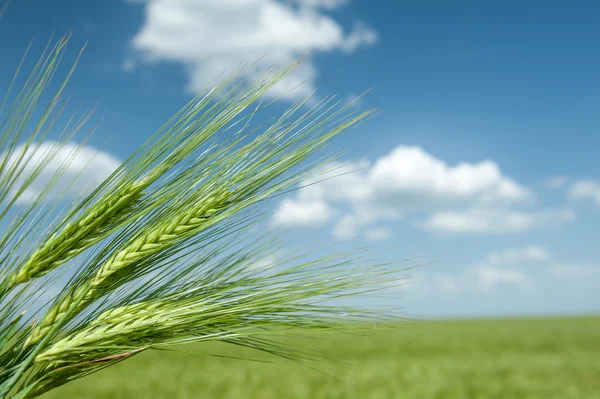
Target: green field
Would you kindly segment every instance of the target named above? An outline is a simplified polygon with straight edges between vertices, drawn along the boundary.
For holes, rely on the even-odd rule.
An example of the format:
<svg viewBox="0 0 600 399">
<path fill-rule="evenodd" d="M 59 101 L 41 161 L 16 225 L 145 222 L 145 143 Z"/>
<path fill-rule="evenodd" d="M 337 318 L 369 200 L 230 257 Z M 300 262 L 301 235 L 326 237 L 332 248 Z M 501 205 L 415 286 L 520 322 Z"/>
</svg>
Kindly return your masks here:
<svg viewBox="0 0 600 399">
<path fill-rule="evenodd" d="M 164 352 L 145 353 L 85 379 L 72 383 L 46 395 L 44 399 L 63 398 L 175 398 L 233 399 L 248 398 L 265 399 L 298 398 L 330 399 L 339 398 L 508 398 L 600 398 L 600 318 L 585 318 L 418 322 L 414 322 L 393 333 L 380 334 L 377 339 L 343 336 L 297 341 L 336 357 L 343 357 L 353 365 L 349 373 L 337 368 L 332 376 L 279 359 L 270 364 Z M 199 345 L 193 349 L 256 358 L 256 353 L 222 345 Z"/>
</svg>

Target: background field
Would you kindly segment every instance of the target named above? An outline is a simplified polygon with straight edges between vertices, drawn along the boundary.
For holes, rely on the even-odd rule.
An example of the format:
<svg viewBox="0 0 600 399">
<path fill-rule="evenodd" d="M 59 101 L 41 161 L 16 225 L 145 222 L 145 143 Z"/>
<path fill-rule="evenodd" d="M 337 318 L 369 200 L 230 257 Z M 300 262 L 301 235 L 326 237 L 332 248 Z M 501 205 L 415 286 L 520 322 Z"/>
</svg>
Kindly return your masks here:
<svg viewBox="0 0 600 399">
<path fill-rule="evenodd" d="M 111 368 L 45 395 L 43 399 L 74 398 L 186 398 L 225 399 L 256 398 L 264 399 L 297 398 L 331 399 L 340 398 L 575 398 L 600 398 L 600 318 L 582 318 L 417 322 L 409 323 L 393 333 L 379 334 L 376 340 L 350 336 L 336 336 L 326 340 L 318 339 L 298 341 L 336 357 L 343 357 L 353 365 L 346 375 L 339 369 L 333 372 L 335 377 L 279 359 L 270 364 L 164 352 L 145 353 Z M 193 349 L 207 352 L 256 358 L 261 356 L 254 352 L 221 345 L 197 345 Z"/>
</svg>

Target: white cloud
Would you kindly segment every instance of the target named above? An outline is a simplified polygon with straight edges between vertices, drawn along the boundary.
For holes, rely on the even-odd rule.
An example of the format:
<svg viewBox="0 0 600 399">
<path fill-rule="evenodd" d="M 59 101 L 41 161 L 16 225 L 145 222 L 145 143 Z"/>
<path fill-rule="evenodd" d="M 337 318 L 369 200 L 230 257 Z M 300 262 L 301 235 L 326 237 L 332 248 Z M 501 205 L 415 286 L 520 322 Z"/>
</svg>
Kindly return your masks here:
<svg viewBox="0 0 600 399">
<path fill-rule="evenodd" d="M 166 61 L 179 63 L 184 66 L 189 78 L 188 89 L 195 93 L 204 89 L 223 72 L 232 70 L 243 64 L 259 61 L 258 66 L 266 66 L 280 62 L 286 57 L 298 58 L 308 53 L 339 51 L 353 52 L 360 46 L 373 44 L 377 39 L 377 33 L 359 23 L 348 34 L 333 17 L 324 13 L 321 9 L 331 9 L 342 6 L 347 1 L 337 0 L 297 0 L 285 2 L 274 0 L 145 0 L 144 23 L 133 39 L 132 45 L 140 62 Z M 270 91 L 271 96 L 303 97 L 314 90 L 317 70 L 312 60 L 307 59 L 304 64 Z M 292 93 L 287 93 L 289 89 L 305 81 L 304 85 Z M 127 62 L 128 68 L 134 64 Z"/>
<path fill-rule="evenodd" d="M 421 303 L 425 312 L 432 309 L 439 314 L 440 309 L 447 308 L 441 313 L 470 315 L 497 312 L 506 314 L 529 313 L 541 311 L 553 313 L 577 310 L 577 306 L 585 305 L 585 312 L 596 312 L 598 307 L 589 306 L 596 293 L 595 289 L 600 281 L 600 263 L 556 263 L 544 248 L 536 246 L 526 246 L 519 248 L 511 248 L 487 253 L 479 261 L 462 268 L 444 264 L 444 271 L 436 270 L 429 273 L 427 269 L 418 270 L 421 275 L 419 279 L 425 284 L 418 284 L 406 291 L 406 300 L 415 308 Z M 564 304 L 571 301 L 571 305 L 563 307 Z"/>
<path fill-rule="evenodd" d="M 488 160 L 472 163 L 464 162 L 454 165 L 450 165 L 428 153 L 419 147 L 400 145 L 384 156 L 372 163 L 367 160 L 346 164 L 334 163 L 316 177 L 307 181 L 307 186 L 297 190 L 295 202 L 321 201 L 346 209 L 334 226 L 334 235 L 341 238 L 355 237 L 360 234 L 360 230 L 371 226 L 381 220 L 399 219 L 412 214 L 423 214 L 430 215 L 418 225 L 429 231 L 454 234 L 467 233 L 476 234 L 513 233 L 572 220 L 576 216 L 569 210 L 518 211 L 512 208 L 518 205 L 528 205 L 533 202 L 534 192 L 503 174 L 495 162 Z"/>
<path fill-rule="evenodd" d="M 480 290 L 487 291 L 495 288 L 500 285 L 523 286 L 526 282 L 526 277 L 524 273 L 518 270 L 487 266 L 479 266 L 472 269 L 471 271 L 475 276 L 477 282 L 477 286 Z"/>
<path fill-rule="evenodd" d="M 315 173 L 315 176 L 309 179 L 301 185 L 302 187 L 297 193 L 298 199 L 302 201 L 323 200 L 333 202 L 346 202 L 344 201 L 357 202 L 364 201 L 369 197 L 371 189 L 370 185 L 366 181 L 366 169 L 370 167 L 370 162 L 366 160 L 349 163 L 341 163 L 333 162 Z"/>
<path fill-rule="evenodd" d="M 538 246 L 527 246 L 520 248 L 510 248 L 500 251 L 491 251 L 485 258 L 483 262 L 474 265 L 465 271 L 466 281 L 471 281 L 478 290 L 485 291 L 489 291 L 501 286 L 512 286 L 524 289 L 528 288 L 531 284 L 524 267 L 547 261 L 550 257 L 547 250 Z"/>
<path fill-rule="evenodd" d="M 334 210 L 323 201 L 312 201 L 302 202 L 291 200 L 286 200 L 281 205 L 279 209 L 274 216 L 273 225 L 283 227 L 310 227 L 323 225 L 333 216 Z"/>
<path fill-rule="evenodd" d="M 376 32 L 372 30 L 363 24 L 356 24 L 354 28 L 351 32 L 341 44 L 341 48 L 347 53 L 351 53 L 355 51 L 362 46 L 366 46 L 374 44 L 378 40 L 378 36 Z"/>
<path fill-rule="evenodd" d="M 562 188 L 569 182 L 569 178 L 566 176 L 561 176 L 563 175 L 559 176 L 555 176 L 547 179 L 543 181 L 543 184 L 547 187 L 551 189 L 558 189 Z"/>
<path fill-rule="evenodd" d="M 420 225 L 425 229 L 432 232 L 444 234 L 494 234 L 521 233 L 535 228 L 547 226 L 556 226 L 575 220 L 576 216 L 572 210 L 566 209 L 555 209 L 539 211 L 519 211 L 508 209 L 480 209 L 474 208 L 463 211 L 446 211 L 435 213 Z"/>
<path fill-rule="evenodd" d="M 18 199 L 17 203 L 24 204 L 35 200 L 53 178 L 62 170 L 62 174 L 48 195 L 48 199 L 53 200 L 60 198 L 71 199 L 88 194 L 118 168 L 121 163 L 116 157 L 89 146 L 80 146 L 73 143 L 61 144 L 56 142 L 49 141 L 31 146 L 26 150 L 24 145 L 17 146 L 13 153 L 9 156 L 7 165 L 14 165 L 22 154 L 27 162 L 23 163 L 24 167 L 10 195 L 14 196 L 25 180 L 29 176 L 39 167 L 45 163 L 45 165 L 39 174 Z M 5 158 L 7 154 L 0 154 L 0 160 Z"/>
<path fill-rule="evenodd" d="M 432 275 L 430 279 L 431 283 L 429 287 L 436 291 L 440 290 L 444 292 L 454 294 L 464 292 L 472 293 L 491 292 L 502 287 L 515 287 L 519 289 L 527 289 L 530 285 L 530 280 L 525 272 L 516 268 L 510 268 L 495 266 L 484 263 L 471 266 L 454 275 L 438 273 Z"/>
<path fill-rule="evenodd" d="M 450 292 L 492 291 L 502 286 L 516 287 L 520 289 L 526 289 L 531 287 L 531 280 L 527 274 L 527 270 L 524 266 L 547 261 L 550 257 L 547 250 L 538 246 L 527 246 L 520 248 L 510 248 L 500 251 L 493 251 L 487 254 L 483 261 L 471 265 L 455 275 L 443 274 L 433 274 L 432 279 L 435 287 Z"/>
<path fill-rule="evenodd" d="M 335 223 L 333 230 L 333 236 L 338 239 L 342 240 L 351 239 L 357 237 L 359 233 L 360 222 L 358 220 L 355 215 L 347 214 Z"/>
<path fill-rule="evenodd" d="M 384 240 L 388 238 L 392 235 L 392 230 L 388 228 L 371 228 L 366 230 L 365 234 L 365 238 L 370 241 L 380 241 Z"/>
<path fill-rule="evenodd" d="M 550 263 L 551 257 L 547 250 L 538 246 L 528 246 L 521 248 L 514 248 L 491 252 L 487 255 L 484 261 L 467 269 L 464 275 L 470 275 L 475 277 L 479 288 L 483 290 L 488 290 L 500 284 L 506 284 L 518 286 L 525 288 L 531 287 L 532 283 L 537 279 L 547 279 L 548 275 L 554 278 L 567 279 L 573 282 L 582 278 L 600 277 L 600 265 L 594 264 L 580 264 Z M 528 277 L 528 273 L 534 273 L 535 278 Z M 534 264 L 544 266 L 532 268 Z"/>
<path fill-rule="evenodd" d="M 532 195 L 527 188 L 504 176 L 495 162 L 488 160 L 476 163 L 463 163 L 451 166 L 429 154 L 418 146 L 397 146 L 390 154 L 379 159 L 369 172 L 368 180 L 376 194 L 376 200 L 382 204 L 402 205 L 403 207 L 421 209 L 425 208 L 436 209 L 456 205 L 485 204 L 524 202 L 530 199 Z"/>
<path fill-rule="evenodd" d="M 302 6 L 311 7 L 318 7 L 326 9 L 334 9 L 346 4 L 351 0 L 288 0 L 288 3 L 295 4 Z"/>
<path fill-rule="evenodd" d="M 508 249 L 501 251 L 492 252 L 487 256 L 486 261 L 487 263 L 500 264 L 528 261 L 543 261 L 549 259 L 550 256 L 547 250 L 541 247 L 535 246 L 529 246 L 522 248 Z"/>
<path fill-rule="evenodd" d="M 570 188 L 567 195 L 570 200 L 592 200 L 600 208 L 600 182 L 591 180 L 582 180 L 574 183 Z"/>
</svg>

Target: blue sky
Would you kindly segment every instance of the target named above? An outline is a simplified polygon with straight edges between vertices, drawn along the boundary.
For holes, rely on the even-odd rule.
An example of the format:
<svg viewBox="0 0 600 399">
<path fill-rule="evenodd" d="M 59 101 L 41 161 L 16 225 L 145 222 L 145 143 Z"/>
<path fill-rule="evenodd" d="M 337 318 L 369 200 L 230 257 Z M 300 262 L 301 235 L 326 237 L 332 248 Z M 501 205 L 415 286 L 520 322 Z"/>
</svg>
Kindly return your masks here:
<svg viewBox="0 0 600 399">
<path fill-rule="evenodd" d="M 31 38 L 35 37 L 33 51 L 40 51 L 50 35 L 76 28 L 67 59 L 89 38 L 88 46 L 70 86 L 75 102 L 91 106 L 101 99 L 96 116 L 103 119 L 89 145 L 116 159 L 124 159 L 182 105 L 216 76 L 220 68 L 234 68 L 238 62 L 251 62 L 268 53 L 266 62 L 310 52 L 308 62 L 295 78 L 308 81 L 297 94 L 316 86 L 322 95 L 337 94 L 348 99 L 372 87 L 360 106 L 383 108 L 381 115 L 336 139 L 331 149 L 345 149 L 354 166 L 371 166 L 346 178 L 288 196 L 271 222 L 273 229 L 286 228 L 299 243 L 321 237 L 360 236 L 359 240 L 383 246 L 405 243 L 390 255 L 396 258 L 424 257 L 429 264 L 414 273 L 427 280 L 405 288 L 403 307 L 413 317 L 536 314 L 599 312 L 600 252 L 596 233 L 600 224 L 600 183 L 598 153 L 600 142 L 600 27 L 597 23 L 600 5 L 590 1 L 501 2 L 443 1 L 400 2 L 391 0 L 243 0 L 51 1 L 13 0 L 0 23 L 0 76 L 10 77 Z M 2 90 L 9 83 L 7 78 L 0 80 Z"/>
</svg>

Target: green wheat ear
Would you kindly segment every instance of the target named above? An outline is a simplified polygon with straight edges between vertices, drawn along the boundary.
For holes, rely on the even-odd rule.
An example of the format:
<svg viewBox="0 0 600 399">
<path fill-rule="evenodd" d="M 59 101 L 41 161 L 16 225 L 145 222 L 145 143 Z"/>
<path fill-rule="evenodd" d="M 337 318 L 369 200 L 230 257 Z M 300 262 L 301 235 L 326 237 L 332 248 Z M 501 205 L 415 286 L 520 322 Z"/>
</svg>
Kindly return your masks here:
<svg viewBox="0 0 600 399">
<path fill-rule="evenodd" d="M 143 235 L 112 256 L 100 268 L 89 282 L 65 297 L 58 305 L 50 309 L 40 323 L 32 332 L 25 344 L 27 346 L 37 343 L 59 321 L 63 318 L 78 312 L 106 291 L 106 287 L 110 287 L 117 277 L 130 273 L 129 268 L 146 258 L 159 253 L 170 246 L 174 242 L 199 232 L 206 227 L 208 220 L 227 205 L 227 194 L 222 194 L 202 202 L 193 209 L 175 217 L 167 223 L 163 223 L 150 230 L 148 234 Z"/>
<path fill-rule="evenodd" d="M 271 199 L 294 188 L 335 156 L 315 157 L 336 135 L 376 114 L 374 110 L 359 111 L 330 96 L 307 108 L 307 99 L 298 101 L 279 117 L 250 129 L 254 116 L 271 104 L 261 101 L 265 93 L 297 67 L 297 63 L 280 69 L 272 68 L 251 82 L 243 78 L 245 70 L 237 71 L 210 90 L 197 96 L 161 127 L 149 140 L 89 196 L 67 208 L 49 200 L 49 193 L 62 176 L 59 171 L 30 206 L 16 210 L 17 200 L 53 157 L 46 157 L 30 176 L 21 176 L 29 160 L 26 151 L 12 164 L 0 158 L 0 222 L 10 220 L 0 240 L 0 398 L 30 398 L 145 351 L 186 343 L 213 340 L 249 347 L 306 364 L 308 358 L 291 348 L 280 347 L 269 337 L 296 331 L 358 331 L 366 324 L 394 319 L 394 311 L 334 305 L 331 301 L 370 294 L 401 280 L 403 269 L 372 257 L 372 251 L 364 248 L 315 259 L 293 253 L 274 262 L 276 267 L 267 273 L 252 267 L 270 254 L 275 242 L 272 233 L 256 234 L 255 230 Z M 0 153 L 12 155 L 23 140 L 30 150 L 42 141 L 65 104 L 60 101 L 64 83 L 29 137 L 24 132 L 63 55 L 68 36 L 47 51 L 25 83 L 0 130 Z M 38 321 L 23 322 L 23 311 L 37 294 L 57 284 L 67 262 L 74 264 L 74 274 L 56 294 Z M 88 114 L 81 118 L 71 118 L 59 143 L 69 142 L 88 119 Z M 60 210 L 60 217 L 51 223 L 46 210 Z"/>
<path fill-rule="evenodd" d="M 145 180 L 124 187 L 115 194 L 109 195 L 93 205 L 84 215 L 74 222 L 69 222 L 60 232 L 49 237 L 28 259 L 24 264 L 10 280 L 9 289 L 28 281 L 42 276 L 70 260 L 106 237 L 114 227 L 118 225 L 121 220 L 130 213 L 132 208 L 136 206 L 142 195 L 142 191 L 148 184 Z"/>
</svg>

